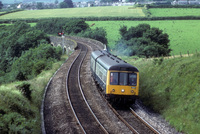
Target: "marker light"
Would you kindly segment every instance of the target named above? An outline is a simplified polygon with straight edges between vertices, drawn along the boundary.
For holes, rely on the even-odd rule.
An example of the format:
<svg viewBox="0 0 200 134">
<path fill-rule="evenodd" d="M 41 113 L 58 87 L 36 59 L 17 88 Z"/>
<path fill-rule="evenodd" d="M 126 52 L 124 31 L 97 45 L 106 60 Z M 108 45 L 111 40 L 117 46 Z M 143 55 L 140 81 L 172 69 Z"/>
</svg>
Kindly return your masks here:
<svg viewBox="0 0 200 134">
<path fill-rule="evenodd" d="M 124 93 L 126 91 L 123 89 L 121 89 L 121 92 Z"/>
<path fill-rule="evenodd" d="M 112 89 L 112 92 L 115 92 L 115 89 Z"/>
</svg>

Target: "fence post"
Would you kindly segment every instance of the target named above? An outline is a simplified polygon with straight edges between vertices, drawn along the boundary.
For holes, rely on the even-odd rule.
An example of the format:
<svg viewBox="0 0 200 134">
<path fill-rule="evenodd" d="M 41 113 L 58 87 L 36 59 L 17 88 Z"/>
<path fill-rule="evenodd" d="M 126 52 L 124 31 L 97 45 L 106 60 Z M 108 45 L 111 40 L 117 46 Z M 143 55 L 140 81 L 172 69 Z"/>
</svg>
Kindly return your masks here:
<svg viewBox="0 0 200 134">
<path fill-rule="evenodd" d="M 189 57 L 189 51 L 187 51 L 188 55 Z"/>
<path fill-rule="evenodd" d="M 181 51 L 180 53 L 180 57 L 182 57 Z"/>
</svg>

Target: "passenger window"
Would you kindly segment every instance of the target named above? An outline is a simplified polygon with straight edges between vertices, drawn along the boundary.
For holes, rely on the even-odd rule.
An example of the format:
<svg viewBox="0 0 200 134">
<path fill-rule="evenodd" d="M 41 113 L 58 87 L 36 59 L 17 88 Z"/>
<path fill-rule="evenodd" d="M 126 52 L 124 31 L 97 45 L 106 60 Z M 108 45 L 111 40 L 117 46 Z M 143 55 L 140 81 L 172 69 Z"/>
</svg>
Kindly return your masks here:
<svg viewBox="0 0 200 134">
<path fill-rule="evenodd" d="M 119 85 L 128 85 L 128 73 L 120 73 L 120 78 Z"/>
<path fill-rule="evenodd" d="M 137 74 L 133 73 L 129 74 L 129 85 L 134 86 L 138 85 L 137 84 Z"/>
<path fill-rule="evenodd" d="M 110 84 L 113 85 L 118 85 L 118 73 L 116 72 L 111 72 L 110 75 Z"/>
</svg>

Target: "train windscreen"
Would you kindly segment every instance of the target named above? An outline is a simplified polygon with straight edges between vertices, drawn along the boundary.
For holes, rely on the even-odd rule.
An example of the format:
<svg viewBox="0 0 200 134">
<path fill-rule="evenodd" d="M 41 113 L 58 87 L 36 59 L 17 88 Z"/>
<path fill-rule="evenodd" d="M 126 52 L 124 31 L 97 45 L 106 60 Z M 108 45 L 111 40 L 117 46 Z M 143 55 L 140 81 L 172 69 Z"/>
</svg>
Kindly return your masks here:
<svg viewBox="0 0 200 134">
<path fill-rule="evenodd" d="M 117 72 L 111 72 L 110 75 L 110 84 L 113 85 L 123 85 L 136 86 L 137 84 L 137 74 L 135 73 L 131 73 Z"/>
</svg>

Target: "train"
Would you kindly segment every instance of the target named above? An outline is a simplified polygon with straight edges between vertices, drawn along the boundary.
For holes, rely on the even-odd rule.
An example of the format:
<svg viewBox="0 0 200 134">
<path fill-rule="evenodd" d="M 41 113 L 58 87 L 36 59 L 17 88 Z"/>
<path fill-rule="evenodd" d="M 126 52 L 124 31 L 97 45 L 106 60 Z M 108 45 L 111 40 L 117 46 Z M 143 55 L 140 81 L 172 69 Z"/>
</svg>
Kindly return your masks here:
<svg viewBox="0 0 200 134">
<path fill-rule="evenodd" d="M 133 102 L 138 98 L 139 92 L 139 71 L 136 67 L 131 65 L 117 57 L 118 56 L 113 55 L 105 50 L 96 50 L 91 53 L 90 62 L 90 67 L 94 81 L 99 85 L 103 92 L 107 100 L 112 101 L 124 101 Z"/>
</svg>

